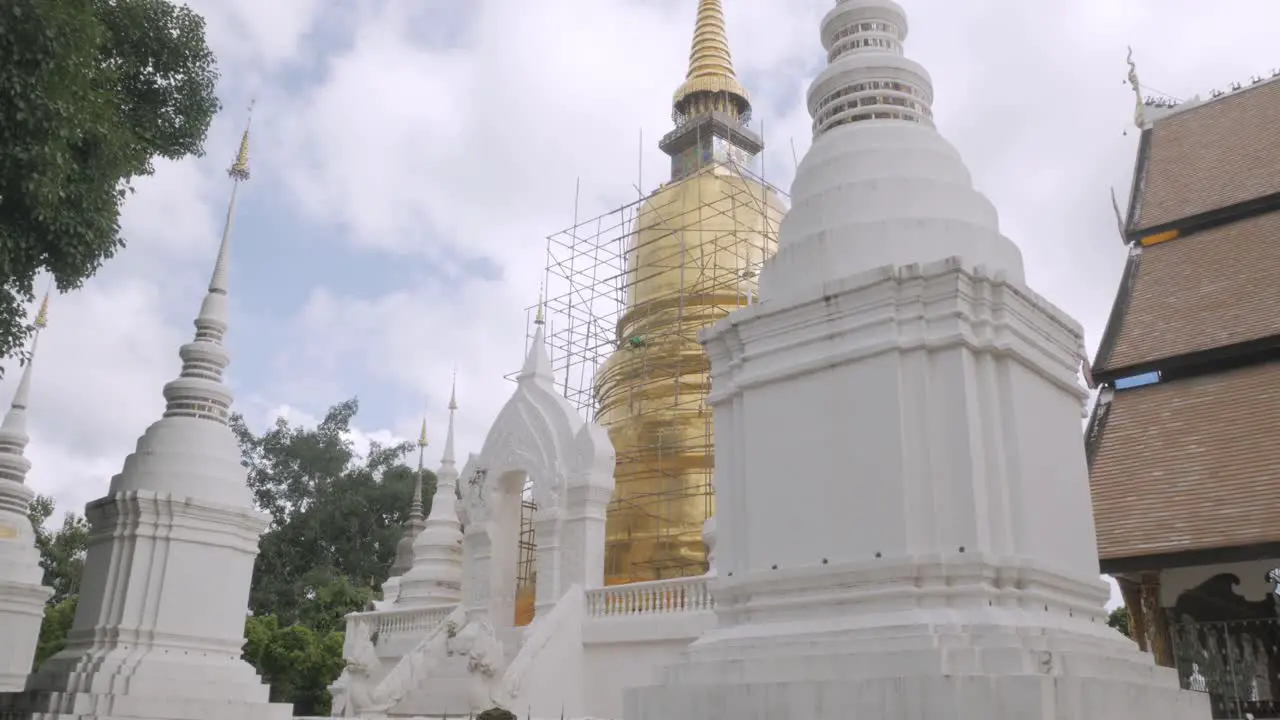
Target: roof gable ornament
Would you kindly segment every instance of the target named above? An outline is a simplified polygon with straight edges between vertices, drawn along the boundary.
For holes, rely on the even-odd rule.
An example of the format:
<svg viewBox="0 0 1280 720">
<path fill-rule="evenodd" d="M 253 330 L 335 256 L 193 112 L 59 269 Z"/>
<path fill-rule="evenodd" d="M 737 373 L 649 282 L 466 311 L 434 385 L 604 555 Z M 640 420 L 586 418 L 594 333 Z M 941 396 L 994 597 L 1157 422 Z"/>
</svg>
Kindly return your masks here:
<svg viewBox="0 0 1280 720">
<path fill-rule="evenodd" d="M 1145 125 L 1145 104 L 1138 75 L 1136 68 L 1136 64 L 1133 59 L 1133 50 L 1131 46 L 1128 49 L 1127 62 L 1129 69 L 1127 77 L 1127 81 L 1135 95 L 1136 101 L 1134 115 L 1134 124 L 1139 130 L 1144 129 Z"/>
</svg>

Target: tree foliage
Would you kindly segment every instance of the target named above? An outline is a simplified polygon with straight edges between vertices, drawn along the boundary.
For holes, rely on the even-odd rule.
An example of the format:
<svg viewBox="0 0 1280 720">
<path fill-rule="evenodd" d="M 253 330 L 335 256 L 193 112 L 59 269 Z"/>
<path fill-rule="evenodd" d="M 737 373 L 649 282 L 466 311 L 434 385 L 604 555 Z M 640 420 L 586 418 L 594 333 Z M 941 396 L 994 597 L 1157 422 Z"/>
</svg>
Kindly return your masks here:
<svg viewBox="0 0 1280 720">
<path fill-rule="evenodd" d="M 77 288 L 125 243 L 120 233 L 119 213 L 133 178 L 151 174 L 154 157 L 176 160 L 200 153 L 210 123 L 219 106 L 215 91 L 218 76 L 214 56 L 206 44 L 204 19 L 188 7 L 163 0 L 5 0 L 0 3 L 0 358 L 11 356 L 23 345 L 31 329 L 24 324 L 26 305 L 34 300 L 34 278 L 43 269 L 50 272 L 61 292 Z"/>
<path fill-rule="evenodd" d="M 369 597 L 359 591 L 379 587 L 388 575 L 408 512 L 417 472 L 401 462 L 412 446 L 408 442 L 384 448 L 374 443 L 363 457 L 358 456 L 350 440 L 351 422 L 358 411 L 358 400 L 352 399 L 332 407 L 314 429 L 293 424 L 282 418 L 262 435 L 255 435 L 237 415 L 231 423 L 240 441 L 250 487 L 260 508 L 271 516 L 271 526 L 264 535 L 251 589 L 250 608 L 255 615 L 275 615 L 283 626 L 305 621 L 317 600 L 335 604 L 342 597 L 351 611 L 360 609 Z M 424 504 L 428 503 L 436 482 L 433 473 L 424 473 Z"/>
<path fill-rule="evenodd" d="M 1110 611 L 1108 618 L 1108 625 L 1113 628 L 1119 631 L 1127 637 L 1132 637 L 1130 626 L 1130 620 L 1128 611 L 1126 607 L 1122 605 Z"/>
<path fill-rule="evenodd" d="M 331 408 L 317 427 L 306 427 L 280 419 L 260 436 L 252 432 L 238 415 L 232 420 L 257 506 L 272 517 L 270 527 L 263 537 L 252 584 L 245 656 L 272 686 L 272 700 L 293 703 L 295 715 L 327 715 L 331 700 L 327 688 L 344 668 L 342 649 L 346 614 L 365 609 L 388 574 L 407 516 L 417 473 L 401 462 L 411 445 L 407 443 L 386 447 L 375 444 L 361 457 L 351 443 L 351 423 L 359 408 L 354 398 Z M 435 484 L 434 474 L 424 472 L 424 504 L 429 503 Z"/>
<path fill-rule="evenodd" d="M 28 513 L 35 532 L 36 546 L 40 554 L 40 563 L 43 570 L 43 584 L 53 589 L 53 594 L 47 603 L 51 607 L 75 597 L 78 592 L 88 540 L 88 524 L 83 516 L 74 512 L 65 513 L 61 526 L 51 532 L 46 525 L 56 509 L 54 501 L 50 496 L 39 495 L 29 504 Z"/>
<path fill-rule="evenodd" d="M 46 605 L 32 670 L 36 669 L 47 659 L 63 649 L 74 620 L 78 600 L 77 596 L 73 595 L 56 603 Z"/>
<path fill-rule="evenodd" d="M 35 532 L 35 543 L 40 555 L 40 564 L 43 570 L 43 583 L 54 591 L 46 605 L 35 657 L 33 668 L 63 648 L 74 618 L 80 582 L 87 547 L 88 527 L 85 517 L 73 512 L 65 513 L 61 526 L 51 531 L 47 525 L 56 510 L 53 497 L 38 495 L 28 505 L 28 515 Z"/>
<path fill-rule="evenodd" d="M 270 699 L 274 702 L 291 702 L 296 716 L 327 716 L 331 709 L 331 697 L 327 688 L 340 673 L 345 665 L 342 652 L 344 637 L 342 632 L 319 632 L 303 624 L 282 626 L 276 616 L 249 617 L 246 622 L 244 658 L 256 668 L 271 688 Z"/>
</svg>

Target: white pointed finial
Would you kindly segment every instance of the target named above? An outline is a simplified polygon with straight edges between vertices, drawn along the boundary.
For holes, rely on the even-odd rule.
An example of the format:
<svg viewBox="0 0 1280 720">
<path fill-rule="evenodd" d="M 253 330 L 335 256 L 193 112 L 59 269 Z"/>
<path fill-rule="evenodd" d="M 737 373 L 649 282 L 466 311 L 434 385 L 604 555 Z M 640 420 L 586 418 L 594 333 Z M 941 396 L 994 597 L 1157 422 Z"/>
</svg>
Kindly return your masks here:
<svg viewBox="0 0 1280 720">
<path fill-rule="evenodd" d="M 448 407 L 449 411 L 449 416 L 447 432 L 444 449 L 442 457 L 442 464 L 451 467 L 455 464 L 454 451 L 454 434 L 455 414 L 457 409 L 456 394 L 456 371 L 455 373 L 452 386 L 450 399 Z"/>
</svg>

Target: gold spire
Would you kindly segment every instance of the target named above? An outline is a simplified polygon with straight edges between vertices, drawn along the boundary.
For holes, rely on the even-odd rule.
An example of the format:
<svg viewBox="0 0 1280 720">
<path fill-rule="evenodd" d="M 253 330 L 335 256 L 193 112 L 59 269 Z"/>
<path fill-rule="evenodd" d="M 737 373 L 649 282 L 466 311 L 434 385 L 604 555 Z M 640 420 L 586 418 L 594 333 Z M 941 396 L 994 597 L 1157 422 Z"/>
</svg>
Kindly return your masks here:
<svg viewBox="0 0 1280 720">
<path fill-rule="evenodd" d="M 689 114 L 684 109 L 691 97 L 698 94 L 727 95 L 737 100 L 738 110 L 744 112 L 749 109 L 749 95 L 737 79 L 732 63 L 726 32 L 721 0 L 699 0 L 695 30 L 691 48 L 689 70 L 685 81 L 674 94 L 674 105 L 677 113 Z"/>
<path fill-rule="evenodd" d="M 1128 49 L 1127 61 L 1129 68 L 1128 77 L 1128 81 L 1136 97 L 1136 102 L 1134 118 L 1135 127 L 1143 129 L 1145 125 L 1145 104 L 1143 98 L 1135 63 L 1133 59 L 1133 51 L 1131 45 Z"/>
<path fill-rule="evenodd" d="M 43 329 L 47 326 L 48 318 L 49 292 L 46 292 L 34 321 L 33 324 L 37 331 Z"/>
<path fill-rule="evenodd" d="M 544 288 L 540 283 L 535 321 L 534 321 L 536 325 L 542 325 L 545 323 L 544 304 Z"/>
<path fill-rule="evenodd" d="M 228 175 L 235 181 L 245 181 L 250 178 L 249 163 L 249 148 L 250 128 L 253 110 L 256 100 L 250 102 L 249 109 L 249 118 L 243 133 L 235 161 L 228 170 Z"/>
<path fill-rule="evenodd" d="M 424 416 L 421 426 L 420 435 L 417 442 L 420 448 L 425 448 L 428 446 L 427 427 L 426 419 Z"/>
</svg>

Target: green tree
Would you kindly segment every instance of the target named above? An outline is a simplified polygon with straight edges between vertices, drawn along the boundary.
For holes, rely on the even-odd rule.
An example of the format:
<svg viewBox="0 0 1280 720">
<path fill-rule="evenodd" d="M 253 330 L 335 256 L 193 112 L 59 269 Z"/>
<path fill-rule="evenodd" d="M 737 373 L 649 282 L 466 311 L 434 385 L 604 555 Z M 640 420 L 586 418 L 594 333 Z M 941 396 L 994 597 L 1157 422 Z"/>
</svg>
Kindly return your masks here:
<svg viewBox="0 0 1280 720">
<path fill-rule="evenodd" d="M 65 647 L 67 636 L 72 626 L 77 606 L 78 597 L 73 595 L 55 604 L 51 604 L 46 606 L 33 665 L 33 670 L 37 668 L 47 659 L 61 650 Z"/>
<path fill-rule="evenodd" d="M 220 107 L 214 90 L 218 78 L 215 59 L 206 42 L 204 19 L 188 7 L 163 0 L 5 0 L 0 3 L 0 358 L 10 357 L 24 345 L 31 328 L 25 324 L 26 306 L 34 300 L 35 278 L 42 269 L 51 273 L 60 292 L 77 288 L 124 244 L 118 216 L 133 179 L 151 174 L 155 157 L 177 160 L 201 153 L 209 124 Z"/>
<path fill-rule="evenodd" d="M 1122 605 L 1112 610 L 1109 614 L 1108 621 L 1109 626 L 1118 630 L 1127 637 L 1132 637 L 1130 629 L 1129 615 L 1126 607 Z"/>
<path fill-rule="evenodd" d="M 282 626 L 275 616 L 251 616 L 246 621 L 244 658 L 256 668 L 271 688 L 271 701 L 292 703 L 296 716 L 327 716 L 331 709 L 331 698 L 328 687 L 341 672 L 345 664 L 342 653 L 344 634 L 339 631 L 318 631 L 301 624 Z"/>
<path fill-rule="evenodd" d="M 387 577 L 407 516 L 417 472 L 401 462 L 412 446 L 409 442 L 383 448 L 375 443 L 364 456 L 358 456 L 350 440 L 351 422 L 358 411 L 358 402 L 354 399 L 335 405 L 315 428 L 292 424 L 282 418 L 262 435 L 255 435 L 237 415 L 231 424 L 239 439 L 251 489 L 260 508 L 271 516 L 271 525 L 263 537 L 251 589 L 250 608 L 255 616 L 275 616 L 283 627 L 305 621 L 320 629 L 310 617 L 317 601 L 358 611 L 368 600 L 366 590 L 380 586 Z M 434 474 L 424 472 L 424 502 L 428 503 L 435 484 Z"/>
<path fill-rule="evenodd" d="M 53 594 L 48 602 L 51 608 L 78 594 L 85 555 L 87 551 L 88 525 L 84 516 L 68 511 L 63 517 L 62 525 L 52 532 L 46 525 L 56 509 L 54 501 L 50 496 L 39 495 L 29 504 L 28 513 L 36 535 L 36 546 L 40 553 L 40 563 L 44 571 L 43 584 L 53 589 Z"/>
<path fill-rule="evenodd" d="M 350 443 L 351 423 L 359 408 L 354 398 L 333 407 L 316 427 L 305 427 L 280 419 L 261 435 L 253 433 L 238 415 L 232 419 L 257 505 L 272 518 L 262 539 L 250 594 L 251 616 L 246 625 L 245 657 L 271 685 L 273 701 L 293 703 L 296 715 L 326 715 L 332 702 L 327 689 L 344 667 L 342 648 L 346 614 L 365 609 L 388 574 L 408 512 L 417 472 L 401 462 L 412 446 L 409 442 L 388 447 L 374 445 L 361 457 Z M 434 474 L 424 472 L 424 502 L 429 503 L 435 484 Z"/>
<path fill-rule="evenodd" d="M 36 546 L 40 554 L 40 563 L 43 570 L 43 584 L 53 589 L 53 594 L 46 605 L 33 666 L 38 667 L 43 661 L 63 648 L 74 618 L 81 575 L 87 547 L 88 526 L 83 516 L 73 512 L 65 513 L 61 527 L 50 531 L 48 522 L 55 512 L 55 503 L 52 497 L 39 495 L 29 504 L 28 515 L 34 529 Z"/>
</svg>

